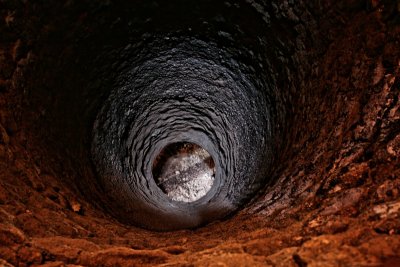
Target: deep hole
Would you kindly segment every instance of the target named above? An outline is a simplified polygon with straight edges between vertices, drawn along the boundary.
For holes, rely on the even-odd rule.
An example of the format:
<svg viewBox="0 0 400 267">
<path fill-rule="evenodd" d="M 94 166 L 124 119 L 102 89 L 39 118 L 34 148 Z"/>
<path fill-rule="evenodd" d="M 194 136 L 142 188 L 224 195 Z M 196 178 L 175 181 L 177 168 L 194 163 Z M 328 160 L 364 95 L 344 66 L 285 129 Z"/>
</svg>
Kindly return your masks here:
<svg viewBox="0 0 400 267">
<path fill-rule="evenodd" d="M 399 162 L 400 135 L 398 102 L 400 37 L 398 0 L 367 1 L 195 0 L 90 0 L 28 1 L 0 0 L 0 265 L 13 266 L 72 263 L 88 266 L 183 265 L 206 266 L 221 262 L 231 265 L 345 265 L 378 266 L 398 253 Z M 213 173 L 214 179 L 195 196 L 185 184 L 186 194 L 177 193 L 173 190 L 189 177 L 200 177 L 202 172 Z M 202 148 L 210 154 L 199 159 L 201 168 L 194 164 L 187 169 L 181 164 Z M 167 178 L 169 173 L 175 174 L 172 184 Z"/>
</svg>

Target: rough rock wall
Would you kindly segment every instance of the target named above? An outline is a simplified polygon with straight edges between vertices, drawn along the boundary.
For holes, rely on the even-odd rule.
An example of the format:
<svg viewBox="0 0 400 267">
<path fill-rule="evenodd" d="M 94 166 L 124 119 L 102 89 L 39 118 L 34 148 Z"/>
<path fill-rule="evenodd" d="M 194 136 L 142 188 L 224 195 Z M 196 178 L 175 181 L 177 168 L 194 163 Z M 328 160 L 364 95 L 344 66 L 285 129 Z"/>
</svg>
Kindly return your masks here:
<svg viewBox="0 0 400 267">
<path fill-rule="evenodd" d="M 400 197 L 399 160 L 400 150 L 398 97 L 400 88 L 400 5 L 398 1 L 315 1 L 294 3 L 290 1 L 275 2 L 270 6 L 262 2 L 248 1 L 259 12 L 269 12 L 276 19 L 288 22 L 283 28 L 290 33 L 287 41 L 291 55 L 283 58 L 288 62 L 287 73 L 291 75 L 287 81 L 287 103 L 292 103 L 288 127 L 280 131 L 289 145 L 281 147 L 280 155 L 270 173 L 274 182 L 259 191 L 258 195 L 240 211 L 224 219 L 197 229 L 166 232 L 154 232 L 121 223 L 104 210 L 100 202 L 91 201 L 76 181 L 93 179 L 92 174 L 74 161 L 85 161 L 81 147 L 64 141 L 85 139 L 83 130 L 75 122 L 80 119 L 60 118 L 58 114 L 68 114 L 68 109 L 77 110 L 74 96 L 56 90 L 78 85 L 81 77 L 70 72 L 75 68 L 85 72 L 84 66 L 62 61 L 76 55 L 81 45 L 74 46 L 75 38 L 80 41 L 102 23 L 109 24 L 107 17 L 111 7 L 94 3 L 33 3 L 1 0 L 0 5 L 0 150 L 0 265 L 9 266 L 43 265 L 48 266 L 80 265 L 87 266 L 115 266 L 163 264 L 167 266 L 186 265 L 211 266 L 219 264 L 250 266 L 314 266 L 321 265 L 394 266 L 400 264 Z M 64 87 L 54 80 L 62 78 L 62 70 L 53 77 L 52 67 L 64 70 L 71 82 L 63 79 Z"/>
</svg>

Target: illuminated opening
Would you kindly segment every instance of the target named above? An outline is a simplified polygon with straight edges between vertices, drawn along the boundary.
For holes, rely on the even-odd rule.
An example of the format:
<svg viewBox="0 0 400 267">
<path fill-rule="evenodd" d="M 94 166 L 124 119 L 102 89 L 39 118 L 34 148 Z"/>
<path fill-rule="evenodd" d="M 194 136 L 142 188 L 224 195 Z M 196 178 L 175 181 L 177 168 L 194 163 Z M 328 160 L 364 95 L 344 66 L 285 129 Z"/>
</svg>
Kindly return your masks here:
<svg viewBox="0 0 400 267">
<path fill-rule="evenodd" d="M 168 145 L 162 150 L 153 163 L 152 172 L 155 180 L 160 189 L 174 201 L 187 202 L 193 202 L 205 196 L 211 189 L 214 181 L 215 173 L 215 166 L 214 161 L 210 154 L 203 148 L 197 144 L 186 142 L 180 142 Z"/>
</svg>

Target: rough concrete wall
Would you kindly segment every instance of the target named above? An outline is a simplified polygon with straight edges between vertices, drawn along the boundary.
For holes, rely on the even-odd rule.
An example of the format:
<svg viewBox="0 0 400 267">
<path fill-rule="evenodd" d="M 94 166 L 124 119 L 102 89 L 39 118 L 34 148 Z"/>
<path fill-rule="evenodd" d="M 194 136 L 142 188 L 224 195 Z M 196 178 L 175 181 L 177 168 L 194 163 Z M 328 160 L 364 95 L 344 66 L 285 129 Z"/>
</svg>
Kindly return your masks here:
<svg viewBox="0 0 400 267">
<path fill-rule="evenodd" d="M 288 73 L 293 74 L 292 91 L 285 101 L 295 104 L 290 112 L 293 129 L 285 128 L 281 134 L 289 139 L 273 169 L 274 181 L 240 211 L 232 216 L 197 229 L 168 232 L 154 232 L 120 223 L 83 194 L 82 188 L 72 181 L 89 180 L 93 176 L 75 165 L 74 158 L 81 159 L 85 154 L 80 147 L 64 146 L 52 137 L 77 125 L 64 126 L 62 120 L 54 121 L 48 112 L 74 105 L 72 96 L 70 103 L 58 103 L 64 96 L 52 98 L 57 84 L 48 69 L 54 61 L 55 68 L 64 67 L 62 60 L 69 53 L 76 53 L 71 42 L 64 48 L 62 41 L 72 42 L 76 33 L 92 32 L 91 24 L 84 22 L 86 16 L 90 17 L 108 14 L 107 8 L 92 4 L 77 4 L 72 1 L 51 4 L 8 1 L 0 1 L 0 151 L 0 265 L 9 266 L 43 265 L 48 266 L 80 265 L 87 266 L 115 266 L 164 264 L 168 266 L 191 265 L 200 266 L 223 264 L 230 266 L 335 266 L 339 265 L 374 266 L 395 266 L 400 264 L 400 182 L 399 173 L 400 139 L 399 134 L 400 46 L 399 1 L 316 1 L 298 4 L 284 1 L 273 5 L 276 17 L 282 16 L 298 33 L 289 42 L 296 43 Z M 84 138 L 81 131 L 67 133 L 65 138 L 76 141 Z M 58 53 L 62 51 L 59 58 L 47 58 Z M 249 1 L 259 10 L 257 3 Z M 299 72 L 291 71 L 298 66 Z"/>
</svg>

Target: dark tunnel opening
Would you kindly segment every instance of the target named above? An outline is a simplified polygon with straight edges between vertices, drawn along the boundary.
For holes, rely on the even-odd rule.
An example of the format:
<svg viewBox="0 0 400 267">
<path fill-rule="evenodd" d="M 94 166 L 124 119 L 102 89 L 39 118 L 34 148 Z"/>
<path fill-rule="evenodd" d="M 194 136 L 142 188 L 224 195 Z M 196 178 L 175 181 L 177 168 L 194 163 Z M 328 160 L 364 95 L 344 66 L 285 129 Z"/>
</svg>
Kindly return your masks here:
<svg viewBox="0 0 400 267">
<path fill-rule="evenodd" d="M 125 223 L 161 230 L 197 227 L 218 218 L 222 218 L 237 210 L 271 182 L 273 167 L 283 155 L 287 129 L 291 125 L 294 109 L 297 105 L 290 89 L 298 85 L 297 72 L 291 57 L 294 49 L 293 39 L 296 34 L 289 23 L 269 18 L 248 3 L 215 3 L 210 1 L 140 2 L 130 4 L 118 3 L 95 10 L 77 25 L 70 25 L 71 20 L 56 21 L 56 29 L 66 28 L 64 33 L 49 33 L 40 56 L 39 69 L 30 82 L 33 105 L 42 107 L 48 114 L 36 122 L 38 137 L 46 142 L 48 149 L 56 151 L 68 150 L 76 156 L 62 159 L 78 172 L 73 175 L 79 179 L 70 181 L 80 192 Z M 151 162 L 159 150 L 169 142 L 194 142 L 205 148 L 214 158 L 216 165 L 216 177 L 210 194 L 196 203 L 190 204 L 171 201 L 156 185 L 151 177 Z"/>
<path fill-rule="evenodd" d="M 0 29 L 0 152 L 2 168 L 0 190 L 0 242 L 6 244 L 0 250 L 0 259 L 11 264 L 42 264 L 67 257 L 70 264 L 95 265 L 150 264 L 172 262 L 183 264 L 197 256 L 200 267 L 220 261 L 232 265 L 242 262 L 285 265 L 330 261 L 318 257 L 316 247 L 326 247 L 333 252 L 331 260 L 336 263 L 337 255 L 346 254 L 343 263 L 355 260 L 363 264 L 400 261 L 400 244 L 394 240 L 400 232 L 398 223 L 400 190 L 398 156 L 399 133 L 398 120 L 400 5 L 395 1 L 297 1 L 143 1 L 68 1 L 54 2 L 0 1 L 0 13 L 3 19 Z M 59 237 L 86 252 L 69 257 L 54 251 Z M 380 244 L 383 233 L 392 250 L 375 252 L 372 244 Z M 340 249 L 344 245 L 352 248 L 353 258 Z M 73 239 L 97 244 L 75 244 Z M 275 253 L 282 253 L 290 258 L 279 259 Z M 217 251 L 217 256 L 208 256 L 207 250 Z"/>
</svg>

